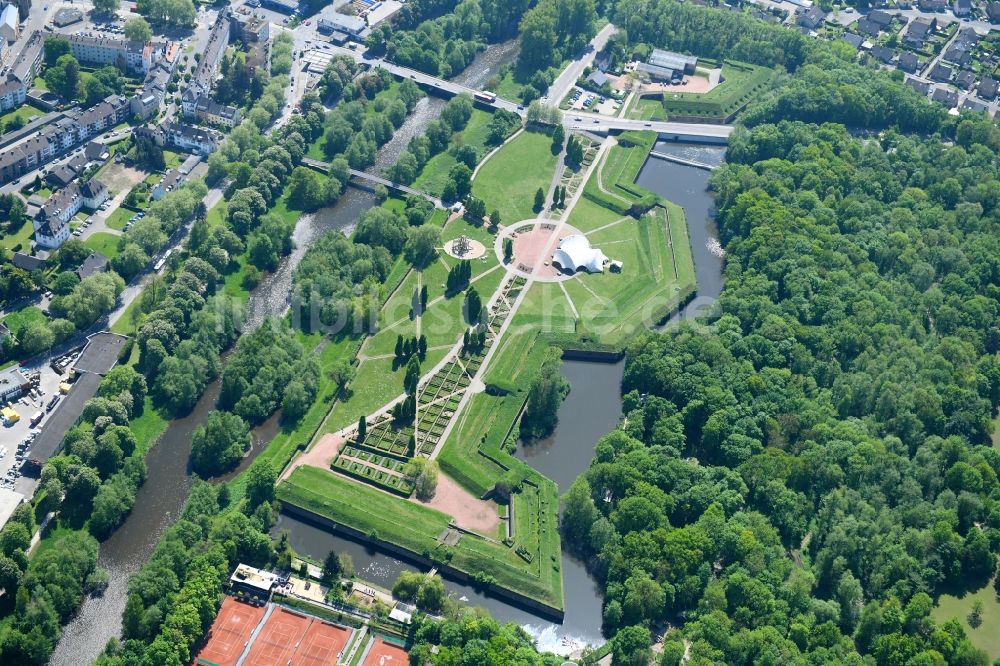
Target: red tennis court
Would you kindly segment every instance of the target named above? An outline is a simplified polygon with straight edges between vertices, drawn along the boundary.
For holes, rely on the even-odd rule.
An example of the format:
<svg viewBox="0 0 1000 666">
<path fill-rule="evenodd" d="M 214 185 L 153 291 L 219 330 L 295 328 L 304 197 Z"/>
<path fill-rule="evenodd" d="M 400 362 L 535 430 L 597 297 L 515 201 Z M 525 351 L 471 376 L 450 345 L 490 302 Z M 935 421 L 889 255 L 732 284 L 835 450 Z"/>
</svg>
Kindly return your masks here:
<svg viewBox="0 0 1000 666">
<path fill-rule="evenodd" d="M 291 661 L 291 666 L 326 666 L 336 663 L 338 655 L 346 645 L 351 632 L 347 629 L 314 619 Z"/>
<path fill-rule="evenodd" d="M 407 652 L 400 647 L 384 641 L 381 639 L 377 639 L 371 648 L 364 662 L 363 666 L 407 666 L 409 663 L 409 658 Z"/>
<path fill-rule="evenodd" d="M 265 612 L 264 608 L 241 603 L 228 596 L 224 599 L 218 615 L 210 629 L 208 641 L 198 654 L 196 663 L 224 666 L 233 666 L 241 654 L 253 631 L 259 623 Z"/>
<path fill-rule="evenodd" d="M 280 608 L 275 608 L 257 636 L 244 663 L 250 666 L 287 666 L 309 626 L 311 621 L 308 617 Z"/>
</svg>

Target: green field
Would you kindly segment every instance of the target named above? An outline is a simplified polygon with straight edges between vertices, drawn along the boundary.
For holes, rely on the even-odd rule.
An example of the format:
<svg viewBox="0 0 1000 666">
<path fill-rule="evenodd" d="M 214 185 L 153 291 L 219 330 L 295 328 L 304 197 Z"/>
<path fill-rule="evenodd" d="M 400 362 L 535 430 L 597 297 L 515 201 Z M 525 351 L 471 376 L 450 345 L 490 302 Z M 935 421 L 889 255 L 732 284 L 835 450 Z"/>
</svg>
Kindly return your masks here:
<svg viewBox="0 0 1000 666">
<path fill-rule="evenodd" d="M 775 76 L 774 71 L 768 68 L 739 62 L 727 61 L 722 66 L 722 82 L 715 88 L 706 93 L 678 93 L 666 92 L 662 94 L 664 113 L 669 117 L 686 116 L 709 119 L 726 120 L 739 111 L 749 102 L 760 95 L 768 88 Z"/>
<path fill-rule="evenodd" d="M 119 244 L 121 237 L 107 232 L 95 232 L 84 241 L 84 246 L 103 255 L 109 259 L 114 259 L 119 253 Z"/>
<path fill-rule="evenodd" d="M 485 200 L 487 211 L 498 210 L 505 225 L 525 219 L 533 219 L 538 216 L 533 209 L 535 192 L 540 188 L 547 193 L 555 169 L 556 158 L 551 151 L 551 138 L 544 133 L 525 131 L 506 144 L 482 166 L 473 184 L 473 194 Z"/>
<path fill-rule="evenodd" d="M 655 194 L 639 186 L 635 182 L 656 140 L 657 135 L 651 131 L 625 132 L 619 136 L 618 143 L 605 153 L 601 163 L 584 186 L 584 196 L 600 206 L 621 215 L 637 215 L 648 210 L 660 200 Z"/>
<path fill-rule="evenodd" d="M 124 230 L 124 226 L 133 215 L 135 215 L 135 212 L 123 206 L 120 206 L 111 213 L 106 220 L 106 225 L 110 228 L 120 231 Z"/>
<path fill-rule="evenodd" d="M 531 563 L 517 555 L 514 548 L 465 534 L 454 547 L 438 544 L 437 537 L 447 530 L 450 517 L 428 507 L 401 500 L 371 487 L 317 468 L 299 467 L 277 488 L 280 500 L 357 529 L 379 540 L 383 540 L 470 574 L 494 579 L 498 584 L 555 608 L 562 608 L 562 596 L 558 529 L 554 523 L 558 501 L 553 488 L 540 489 L 528 485 L 522 497 L 516 500 L 524 517 L 520 522 L 524 528 L 517 531 L 515 542 L 533 555 Z M 549 516 L 550 521 L 536 522 L 530 518 L 534 515 Z"/>
<path fill-rule="evenodd" d="M 0 115 L 0 128 L 3 128 L 8 123 L 16 118 L 21 119 L 25 125 L 28 123 L 31 116 L 43 117 L 47 112 L 46 111 L 27 103 L 17 108 Z"/>
<path fill-rule="evenodd" d="M 27 326 L 33 323 L 45 323 L 47 319 L 40 309 L 35 306 L 28 306 L 3 317 L 2 321 L 10 330 L 16 334 Z"/>
<path fill-rule="evenodd" d="M 24 223 L 16 230 L 12 233 L 4 234 L 0 243 L 5 248 L 12 251 L 19 246 L 21 250 L 28 250 L 30 238 L 33 234 L 33 226 L 30 219 L 26 219 Z"/>
<path fill-rule="evenodd" d="M 987 652 L 991 660 L 1000 659 L 1000 604 L 991 582 L 974 593 L 958 597 L 951 595 L 942 595 L 938 600 L 937 604 L 932 612 L 932 616 L 939 626 L 947 620 L 957 619 L 974 645 Z M 984 609 L 981 626 L 974 629 L 969 625 L 967 618 L 975 601 L 982 602 Z"/>
</svg>

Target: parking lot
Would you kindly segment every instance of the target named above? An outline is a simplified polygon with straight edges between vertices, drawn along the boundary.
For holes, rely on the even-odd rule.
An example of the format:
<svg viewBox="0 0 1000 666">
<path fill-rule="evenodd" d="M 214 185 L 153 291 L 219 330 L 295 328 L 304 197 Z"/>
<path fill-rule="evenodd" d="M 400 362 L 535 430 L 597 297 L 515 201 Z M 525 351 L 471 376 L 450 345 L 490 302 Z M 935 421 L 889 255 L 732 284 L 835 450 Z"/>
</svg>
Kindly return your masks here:
<svg viewBox="0 0 1000 666">
<path fill-rule="evenodd" d="M 584 90 L 575 86 L 570 94 L 570 101 L 569 110 L 595 112 L 605 115 L 616 115 L 621 106 L 620 102 L 612 98 L 608 98 L 601 95 Z"/>
<path fill-rule="evenodd" d="M 51 412 L 46 410 L 47 406 L 54 396 L 60 396 L 59 403 L 63 398 L 59 392 L 59 384 L 65 380 L 66 375 L 59 374 L 49 366 L 49 358 L 44 358 L 21 369 L 27 375 L 35 372 L 39 373 L 39 384 L 34 396 L 26 394 L 17 400 L 6 404 L 19 413 L 20 419 L 14 424 L 0 426 L 0 451 L 6 449 L 0 460 L 0 486 L 13 489 L 19 492 L 25 492 L 17 475 L 11 474 L 11 470 L 15 470 L 20 467 L 21 462 L 18 458 L 19 446 L 40 429 L 58 406 L 58 401 Z M 36 426 L 32 427 L 30 423 L 32 416 L 40 411 L 45 415 Z M 19 447 L 21 452 L 28 447 Z"/>
</svg>

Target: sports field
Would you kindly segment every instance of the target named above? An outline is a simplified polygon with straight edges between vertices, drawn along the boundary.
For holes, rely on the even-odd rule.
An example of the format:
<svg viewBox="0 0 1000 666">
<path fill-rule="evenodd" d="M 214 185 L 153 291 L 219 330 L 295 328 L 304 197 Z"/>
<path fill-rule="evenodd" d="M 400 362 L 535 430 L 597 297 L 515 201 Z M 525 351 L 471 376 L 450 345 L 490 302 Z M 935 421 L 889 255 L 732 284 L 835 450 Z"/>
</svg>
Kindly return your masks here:
<svg viewBox="0 0 1000 666">
<path fill-rule="evenodd" d="M 379 638 L 374 643 L 370 648 L 362 666 L 404 666 L 409 664 L 409 658 L 407 652 L 402 648 L 398 646 L 387 642 Z"/>
<path fill-rule="evenodd" d="M 215 621 L 210 629 L 207 642 L 197 656 L 196 664 L 223 666 L 235 665 L 252 633 L 266 613 L 264 608 L 243 603 L 227 596 L 224 600 Z"/>
</svg>

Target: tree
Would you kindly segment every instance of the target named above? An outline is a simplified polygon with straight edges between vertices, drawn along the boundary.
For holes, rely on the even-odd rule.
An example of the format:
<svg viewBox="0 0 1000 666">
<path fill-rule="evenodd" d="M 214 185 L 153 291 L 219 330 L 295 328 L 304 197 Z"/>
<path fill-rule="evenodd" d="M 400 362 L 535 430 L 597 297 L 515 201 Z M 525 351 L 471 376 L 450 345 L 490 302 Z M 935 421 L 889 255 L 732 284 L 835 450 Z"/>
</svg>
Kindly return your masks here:
<svg viewBox="0 0 1000 666">
<path fill-rule="evenodd" d="M 250 447 L 249 425 L 237 415 L 223 411 L 212 411 L 204 425 L 196 429 L 192 436 L 192 463 L 195 471 L 204 476 L 214 476 L 235 466 Z"/>
<path fill-rule="evenodd" d="M 407 364 L 404 380 L 404 390 L 408 393 L 415 394 L 421 371 L 418 356 L 412 355 Z"/>
<path fill-rule="evenodd" d="M 537 374 L 531 385 L 521 422 L 521 434 L 528 438 L 541 438 L 552 432 L 557 421 L 557 410 L 569 387 L 559 370 L 560 364 L 560 355 L 557 350 L 549 349 Z"/>
<path fill-rule="evenodd" d="M 428 289 L 426 284 L 422 284 L 419 297 L 421 312 L 425 311 L 427 306 L 428 298 Z"/>
<path fill-rule="evenodd" d="M 495 228 L 499 227 L 501 223 L 501 216 L 499 210 L 495 209 L 490 213 L 490 225 Z"/>
<path fill-rule="evenodd" d="M 479 319 L 482 306 L 481 299 L 475 287 L 469 287 L 465 295 L 464 310 L 466 319 L 470 325 L 476 324 Z"/>
<path fill-rule="evenodd" d="M 448 177 L 449 181 L 454 185 L 454 198 L 459 199 L 464 199 L 471 191 L 471 184 L 472 170 L 464 164 L 457 164 L 450 169 Z"/>
<path fill-rule="evenodd" d="M 533 208 L 534 212 L 539 213 L 543 210 L 545 203 L 545 194 L 542 188 L 539 188 L 535 194 Z"/>
<path fill-rule="evenodd" d="M 339 557 L 334 550 L 330 550 L 324 560 L 322 568 L 322 575 L 321 582 L 328 587 L 335 585 L 337 583 L 342 572 L 342 565 Z"/>
<path fill-rule="evenodd" d="M 96 13 L 103 15 L 112 15 L 116 13 L 120 6 L 120 0 L 94 0 L 93 6 Z M 133 37 L 129 36 L 129 39 L 134 39 Z M 128 36 L 128 32 L 126 30 L 126 36 Z M 128 23 L 126 23 L 126 28 L 128 27 Z"/>
<path fill-rule="evenodd" d="M 124 34 L 127 39 L 144 43 L 149 41 L 152 37 L 152 31 L 147 21 L 141 17 L 134 17 L 127 20 L 124 25 Z M 114 2 L 117 4 L 118 0 L 101 0 L 107 2 Z"/>
<path fill-rule="evenodd" d="M 365 416 L 359 417 L 358 426 L 357 430 L 358 430 L 357 440 L 360 444 L 362 442 L 366 439 L 367 433 L 367 422 Z"/>
<path fill-rule="evenodd" d="M 505 238 L 503 242 L 503 259 L 505 264 L 509 264 L 513 257 L 513 241 L 509 238 Z"/>
<path fill-rule="evenodd" d="M 274 487 L 277 480 L 277 474 L 268 460 L 258 458 L 250 467 L 247 472 L 247 482 L 246 491 L 251 507 L 255 507 L 264 502 L 272 502 L 275 496 Z"/>
<path fill-rule="evenodd" d="M 80 81 L 80 67 L 76 58 L 69 53 L 59 56 L 53 65 L 47 67 L 43 76 L 49 88 L 67 100 L 74 99 L 77 95 L 77 87 Z"/>
<path fill-rule="evenodd" d="M 551 151 L 553 155 L 558 155 L 563 149 L 565 142 L 565 130 L 561 124 L 557 124 L 553 129 Z"/>
<path fill-rule="evenodd" d="M 304 416 L 311 406 L 313 394 L 306 387 L 302 381 L 294 380 L 287 384 L 283 392 L 281 404 L 282 416 L 291 423 L 296 423 Z"/>
<path fill-rule="evenodd" d="M 441 245 L 440 229 L 430 226 L 423 226 L 408 229 L 407 238 L 403 251 L 404 257 L 416 268 L 421 269 L 426 267 L 437 258 L 437 248 Z"/>
<path fill-rule="evenodd" d="M 422 334 L 421 335 L 418 340 L 417 349 L 417 353 L 420 360 L 423 361 L 426 356 L 428 345 L 426 335 Z"/>
<path fill-rule="evenodd" d="M 433 498 L 437 485 L 439 472 L 437 462 L 426 458 L 414 457 L 404 467 L 404 475 L 414 486 L 417 498 L 426 501 Z"/>
<path fill-rule="evenodd" d="M 973 629 L 977 629 L 982 623 L 982 618 L 984 610 L 984 605 L 982 601 L 976 600 L 973 604 L 967 618 L 968 623 Z"/>
</svg>

